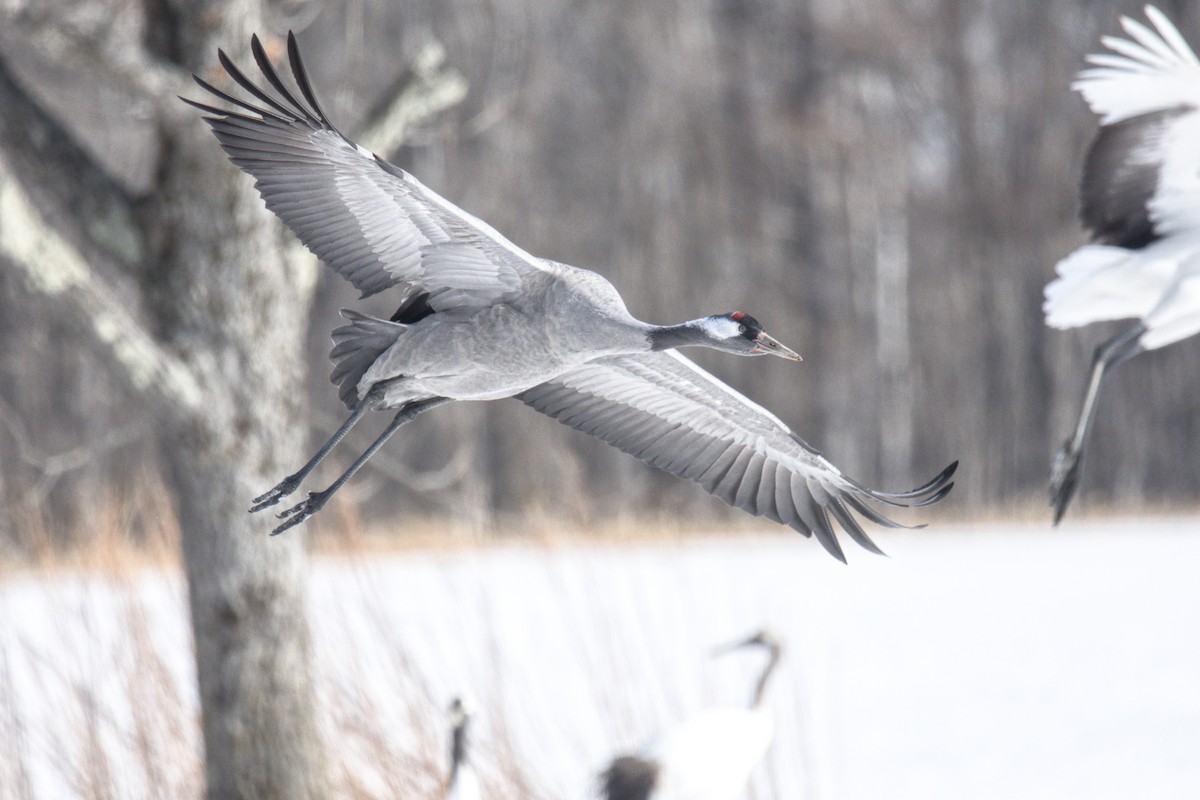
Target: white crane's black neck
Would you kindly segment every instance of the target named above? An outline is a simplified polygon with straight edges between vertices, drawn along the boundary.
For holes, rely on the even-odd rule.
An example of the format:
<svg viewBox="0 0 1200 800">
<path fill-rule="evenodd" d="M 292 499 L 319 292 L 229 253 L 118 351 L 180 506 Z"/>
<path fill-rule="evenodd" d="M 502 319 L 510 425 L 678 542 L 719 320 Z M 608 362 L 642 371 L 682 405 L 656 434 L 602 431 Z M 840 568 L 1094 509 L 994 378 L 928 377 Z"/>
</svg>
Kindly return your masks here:
<svg viewBox="0 0 1200 800">
<path fill-rule="evenodd" d="M 451 732 L 451 755 L 450 780 L 451 786 L 461 767 L 465 765 L 467 761 L 466 749 L 467 745 L 467 732 L 468 718 L 464 715 L 455 724 Z"/>
<path fill-rule="evenodd" d="M 782 650 L 779 644 L 773 642 L 766 645 L 769 655 L 768 660 L 757 682 L 751 708 L 758 708 L 762 706 L 767 684 L 780 659 L 782 654 Z"/>
</svg>

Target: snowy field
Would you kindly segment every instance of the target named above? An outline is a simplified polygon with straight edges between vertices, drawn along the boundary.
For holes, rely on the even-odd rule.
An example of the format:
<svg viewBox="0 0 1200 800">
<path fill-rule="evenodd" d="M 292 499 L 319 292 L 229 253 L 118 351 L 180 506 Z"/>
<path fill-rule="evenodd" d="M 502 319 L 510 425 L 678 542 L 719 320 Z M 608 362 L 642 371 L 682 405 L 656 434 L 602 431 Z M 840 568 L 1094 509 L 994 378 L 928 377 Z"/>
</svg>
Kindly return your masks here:
<svg viewBox="0 0 1200 800">
<path fill-rule="evenodd" d="M 1069 521 L 1060 532 L 1045 527 L 937 529 L 878 537 L 890 559 L 854 550 L 847 568 L 797 536 L 770 536 L 622 546 L 504 547 L 467 551 L 321 559 L 312 565 L 311 590 L 314 639 L 332 759 L 359 796 L 398 794 L 387 768 L 425 769 L 430 787 L 443 755 L 443 709 L 454 694 L 466 694 L 477 710 L 473 753 L 493 797 L 591 798 L 594 776 L 615 750 L 631 748 L 659 727 L 709 705 L 745 703 L 762 660 L 754 653 L 708 658 L 711 648 L 768 624 L 788 646 L 767 698 L 778 719 L 776 740 L 746 797 L 788 800 L 1200 798 L 1200 518 L 1160 520 Z M 193 795 L 198 784 L 196 706 L 183 586 L 176 574 L 133 572 L 117 578 L 65 574 L 0 578 L 0 798 L 95 796 L 135 797 Z M 96 790 L 95 761 L 101 760 L 107 793 Z"/>
</svg>

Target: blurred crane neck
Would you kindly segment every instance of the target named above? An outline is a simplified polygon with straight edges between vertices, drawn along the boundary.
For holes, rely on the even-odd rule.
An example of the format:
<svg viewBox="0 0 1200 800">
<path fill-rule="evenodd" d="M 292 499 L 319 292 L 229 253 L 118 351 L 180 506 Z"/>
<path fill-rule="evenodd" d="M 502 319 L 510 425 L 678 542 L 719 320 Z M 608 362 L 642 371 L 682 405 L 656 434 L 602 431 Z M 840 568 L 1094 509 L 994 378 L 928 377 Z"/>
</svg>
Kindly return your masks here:
<svg viewBox="0 0 1200 800">
<path fill-rule="evenodd" d="M 460 767 L 466 762 L 467 729 L 467 722 L 465 718 L 454 726 L 451 733 L 451 754 L 450 783 L 452 784 L 459 771 Z"/>
<path fill-rule="evenodd" d="M 762 706 L 764 698 L 766 686 L 781 657 L 781 647 L 777 644 L 772 644 L 767 646 L 769 655 L 768 661 L 763 670 L 756 685 L 755 691 L 752 704 L 752 708 L 758 708 Z"/>
</svg>

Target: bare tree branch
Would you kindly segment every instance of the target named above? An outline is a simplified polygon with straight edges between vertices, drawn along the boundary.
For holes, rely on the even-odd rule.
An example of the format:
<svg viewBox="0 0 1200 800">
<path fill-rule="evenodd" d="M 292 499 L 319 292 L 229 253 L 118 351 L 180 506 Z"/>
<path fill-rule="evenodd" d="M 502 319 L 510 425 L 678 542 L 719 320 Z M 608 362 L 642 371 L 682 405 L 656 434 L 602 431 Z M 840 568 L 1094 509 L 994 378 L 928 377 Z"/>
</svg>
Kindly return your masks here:
<svg viewBox="0 0 1200 800">
<path fill-rule="evenodd" d="M 0 253 L 18 269 L 31 289 L 39 294 L 55 297 L 86 325 L 97 339 L 108 345 L 116 361 L 123 368 L 118 371 L 137 391 L 155 390 L 169 401 L 166 405 L 180 413 L 194 413 L 203 406 L 202 388 L 190 368 L 155 341 L 112 290 L 101 281 L 89 266 L 86 258 L 42 215 L 11 170 L 6 155 L 0 153 Z"/>
<path fill-rule="evenodd" d="M 455 70 L 443 68 L 446 52 L 440 43 L 431 40 L 414 57 L 410 70 L 406 70 L 397 80 L 383 102 L 377 105 L 356 137 L 363 146 L 382 155 L 389 154 L 403 144 L 410 129 L 440 112 L 461 102 L 466 97 L 467 85 L 465 78 Z"/>
<path fill-rule="evenodd" d="M 187 73 L 164 62 L 150 58 L 143 48 L 129 46 L 139 38 L 140 10 L 132 3 L 98 3 L 90 10 L 83 4 L 72 13 L 64 11 L 58 3 L 33 3 L 9 9 L 0 6 L 0 19 L 3 23 L 0 42 L 5 51 L 18 44 L 79 74 L 88 75 L 93 81 L 115 84 L 138 95 L 138 101 L 155 105 L 177 92 L 186 83 Z"/>
<path fill-rule="evenodd" d="M 117 429 L 107 431 L 104 435 L 66 450 L 54 453 L 47 453 L 34 443 L 26 426 L 14 409 L 0 399 L 0 425 L 7 430 L 13 441 L 19 459 L 37 471 L 37 477 L 32 486 L 22 492 L 23 498 L 33 506 L 39 506 L 61 477 L 69 472 L 84 468 L 106 453 L 135 440 L 146 433 L 143 425 L 127 425 Z"/>
<path fill-rule="evenodd" d="M 0 50 L 0 116 L 0 151 L 5 154 L 7 180 L 19 180 L 27 194 L 35 193 L 36 208 L 54 207 L 54 228 L 66 231 L 88 251 L 97 250 L 127 267 L 135 266 L 145 249 L 134 219 L 133 201 L 114 180 L 91 159 L 54 118 L 45 112 L 24 89 Z"/>
</svg>

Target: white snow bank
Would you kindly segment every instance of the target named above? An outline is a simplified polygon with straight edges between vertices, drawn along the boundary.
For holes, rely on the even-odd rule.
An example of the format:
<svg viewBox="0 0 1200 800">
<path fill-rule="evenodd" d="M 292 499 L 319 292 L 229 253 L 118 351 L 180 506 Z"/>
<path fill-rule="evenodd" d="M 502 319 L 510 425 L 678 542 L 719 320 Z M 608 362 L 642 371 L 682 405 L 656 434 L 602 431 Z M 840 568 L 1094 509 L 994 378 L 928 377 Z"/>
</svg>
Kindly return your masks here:
<svg viewBox="0 0 1200 800">
<path fill-rule="evenodd" d="M 1062 531 L 1031 527 L 942 529 L 879 537 L 891 559 L 855 551 L 847 568 L 797 536 L 746 538 L 624 547 L 498 548 L 477 551 L 318 561 L 310 576 L 314 646 L 331 731 L 349 716 L 367 720 L 395 753 L 441 758 L 444 706 L 459 692 L 472 697 L 478 714 L 473 755 L 499 798 L 514 792 L 502 764 L 510 761 L 546 797 L 586 797 L 604 760 L 695 709 L 747 701 L 760 661 L 750 653 L 711 660 L 709 648 L 769 624 L 789 646 L 767 698 L 777 714 L 777 739 L 748 797 L 811 800 L 930 798 L 1194 798 L 1200 792 L 1200 518 L 1069 523 Z M 199 745 L 183 589 L 175 576 L 149 576 L 118 583 L 86 577 L 0 580 L 0 797 L 65 797 L 86 792 L 79 779 L 100 747 L 110 760 L 119 797 L 142 797 L 156 780 L 195 786 Z M 176 731 L 161 738 L 175 750 L 165 775 L 147 775 L 134 747 L 135 707 L 156 703 Z M 377 757 L 353 737 L 330 735 L 343 765 L 385 797 L 388 785 Z M 129 702 L 147 660 L 167 675 L 171 692 Z M 129 637 L 130 619 L 138 620 L 147 636 Z"/>
</svg>

